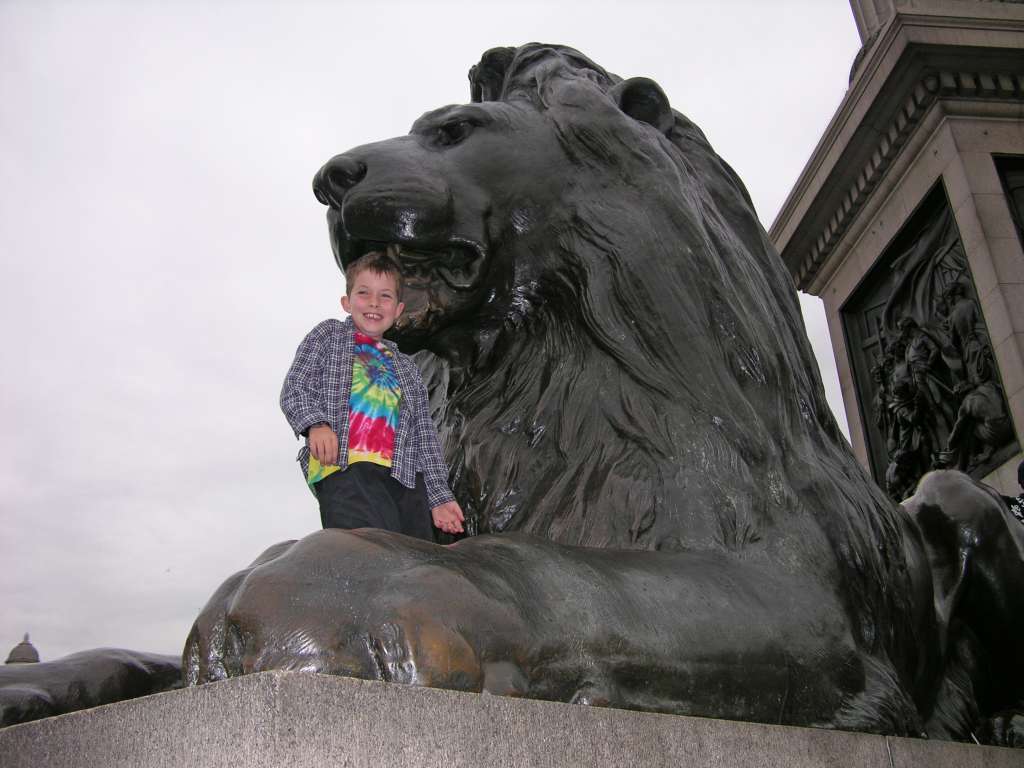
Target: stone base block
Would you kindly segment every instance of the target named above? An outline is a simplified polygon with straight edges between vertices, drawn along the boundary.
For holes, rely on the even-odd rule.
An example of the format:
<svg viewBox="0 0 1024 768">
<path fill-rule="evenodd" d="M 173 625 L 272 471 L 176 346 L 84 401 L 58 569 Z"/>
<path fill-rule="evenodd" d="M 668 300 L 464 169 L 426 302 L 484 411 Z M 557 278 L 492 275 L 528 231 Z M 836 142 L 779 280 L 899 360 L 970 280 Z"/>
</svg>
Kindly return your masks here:
<svg viewBox="0 0 1024 768">
<path fill-rule="evenodd" d="M 840 732 L 626 711 L 453 692 L 303 673 L 269 672 L 190 689 L 164 693 L 15 726 L 0 730 L 0 764 L 6 768 L 135 767 L 195 766 L 321 768 L 325 766 L 411 768 L 415 766 L 476 767 L 649 766 L 822 768 L 828 766 L 848 768 L 963 768 L 1022 768 L 1024 751 Z"/>
</svg>

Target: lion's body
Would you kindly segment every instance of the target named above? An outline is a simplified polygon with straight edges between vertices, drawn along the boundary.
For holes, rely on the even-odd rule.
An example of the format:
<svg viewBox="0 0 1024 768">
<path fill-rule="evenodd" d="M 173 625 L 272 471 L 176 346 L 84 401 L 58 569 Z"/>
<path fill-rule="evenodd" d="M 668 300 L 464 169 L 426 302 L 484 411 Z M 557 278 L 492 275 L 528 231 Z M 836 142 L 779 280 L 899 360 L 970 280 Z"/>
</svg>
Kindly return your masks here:
<svg viewBox="0 0 1024 768">
<path fill-rule="evenodd" d="M 480 535 L 444 549 L 381 533 L 322 532 L 286 548 L 225 584 L 198 619 L 185 652 L 190 682 L 267 668 L 294 667 L 433 685 L 677 712 L 918 734 L 932 713 L 943 664 L 926 549 L 917 526 L 866 477 L 834 425 L 804 332 L 794 288 L 758 221 L 743 187 L 698 131 L 649 80 L 621 81 L 569 48 L 531 45 L 488 52 L 471 74 L 476 104 L 442 108 L 417 120 L 410 135 L 356 148 L 325 165 L 313 185 L 327 212 L 337 261 L 344 266 L 371 246 L 398 244 L 407 269 L 405 314 L 393 332 L 407 352 L 426 348 L 438 358 L 435 399 L 457 497 Z"/>
</svg>

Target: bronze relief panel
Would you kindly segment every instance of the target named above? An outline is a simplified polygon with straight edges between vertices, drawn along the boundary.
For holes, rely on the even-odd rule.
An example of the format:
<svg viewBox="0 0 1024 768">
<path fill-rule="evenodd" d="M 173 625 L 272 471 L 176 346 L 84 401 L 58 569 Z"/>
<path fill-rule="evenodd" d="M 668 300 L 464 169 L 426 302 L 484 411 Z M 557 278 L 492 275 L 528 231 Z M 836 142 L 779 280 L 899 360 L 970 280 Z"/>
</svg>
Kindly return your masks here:
<svg viewBox="0 0 1024 768">
<path fill-rule="evenodd" d="M 980 480 L 1018 450 L 991 343 L 963 245 L 942 184 L 936 186 L 885 251 L 841 312 L 874 476 L 896 501 L 910 496 L 923 473 L 938 468 L 960 469 Z"/>
</svg>

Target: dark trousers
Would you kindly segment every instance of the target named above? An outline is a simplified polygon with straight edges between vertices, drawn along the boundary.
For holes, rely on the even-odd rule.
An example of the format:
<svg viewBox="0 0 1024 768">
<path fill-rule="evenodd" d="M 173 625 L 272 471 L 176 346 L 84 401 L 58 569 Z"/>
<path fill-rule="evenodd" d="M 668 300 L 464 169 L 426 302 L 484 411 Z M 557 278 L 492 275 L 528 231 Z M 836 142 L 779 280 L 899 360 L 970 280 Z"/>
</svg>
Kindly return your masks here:
<svg viewBox="0 0 1024 768">
<path fill-rule="evenodd" d="M 408 489 L 390 475 L 390 469 L 370 462 L 358 462 L 334 473 L 313 485 L 319 504 L 323 528 L 351 529 L 369 527 L 392 531 L 422 539 L 434 541 L 432 519 L 422 474 L 416 474 L 416 489 Z"/>
</svg>

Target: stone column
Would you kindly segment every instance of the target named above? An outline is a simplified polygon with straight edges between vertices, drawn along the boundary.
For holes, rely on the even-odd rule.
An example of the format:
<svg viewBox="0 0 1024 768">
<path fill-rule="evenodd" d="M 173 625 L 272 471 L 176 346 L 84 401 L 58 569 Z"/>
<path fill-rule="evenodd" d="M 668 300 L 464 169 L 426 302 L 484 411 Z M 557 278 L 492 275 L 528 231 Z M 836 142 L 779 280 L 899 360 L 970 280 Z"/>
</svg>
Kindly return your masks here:
<svg viewBox="0 0 1024 768">
<path fill-rule="evenodd" d="M 855 455 L 893 495 L 901 495 L 927 468 L 957 466 L 1011 496 L 1019 493 L 1016 474 L 1024 432 L 1024 221 L 1007 191 L 1024 167 L 1024 3 L 971 0 L 850 0 L 864 46 L 847 93 L 769 232 L 798 287 L 824 300 Z"/>
</svg>

